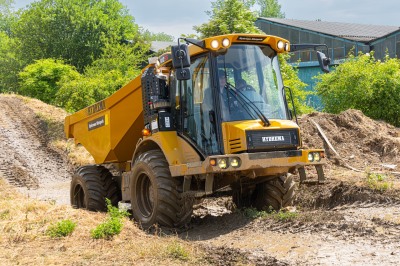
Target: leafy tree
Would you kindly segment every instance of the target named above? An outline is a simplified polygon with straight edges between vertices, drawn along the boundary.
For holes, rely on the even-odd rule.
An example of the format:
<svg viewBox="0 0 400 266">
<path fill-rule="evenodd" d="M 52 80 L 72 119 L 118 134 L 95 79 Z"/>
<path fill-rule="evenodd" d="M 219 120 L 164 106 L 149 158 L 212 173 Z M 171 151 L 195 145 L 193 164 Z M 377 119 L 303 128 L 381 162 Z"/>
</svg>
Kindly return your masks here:
<svg viewBox="0 0 400 266">
<path fill-rule="evenodd" d="M 279 18 L 283 18 L 286 16 L 285 15 L 281 10 L 281 6 L 278 2 L 277 0 L 257 0 L 257 3 L 260 7 L 259 17 L 267 17 L 271 18 L 272 17 Z"/>
<path fill-rule="evenodd" d="M 32 64 L 25 67 L 23 71 L 18 74 L 21 80 L 20 93 L 27 96 L 39 99 L 47 103 L 54 104 L 55 102 L 55 97 L 60 87 L 60 83 L 64 83 L 68 80 L 73 80 L 79 77 L 79 74 L 73 66 L 67 65 L 61 60 L 47 59 L 41 59 Z"/>
<path fill-rule="evenodd" d="M 13 28 L 13 35 L 20 40 L 20 53 L 26 64 L 29 64 L 38 59 L 49 58 L 63 59 L 65 62 L 74 66 L 81 72 L 94 61 L 102 56 L 103 49 L 107 43 L 113 44 L 122 42 L 126 40 L 135 40 L 139 34 L 139 28 L 134 22 L 133 16 L 128 15 L 127 9 L 117 0 L 71 0 L 67 1 L 63 0 L 42 0 L 37 2 L 33 2 L 29 7 L 21 12 L 20 17 Z"/>
<path fill-rule="evenodd" d="M 73 80 L 67 80 L 61 84 L 61 87 L 56 96 L 56 101 L 57 105 L 62 106 L 68 111 L 72 112 L 83 108 L 109 96 L 131 80 L 140 74 L 141 65 L 150 48 L 150 44 L 142 44 L 139 41 L 132 44 L 119 44 L 115 45 L 107 44 L 103 51 L 103 55 L 86 68 L 84 74 Z"/>
<path fill-rule="evenodd" d="M 14 3 L 14 0 L 0 0 L 0 32 L 4 32 L 8 34 L 10 37 L 11 33 L 11 24 L 15 21 L 16 17 L 15 13 L 12 11 L 12 7 Z"/>
<path fill-rule="evenodd" d="M 159 33 L 153 33 L 147 30 L 145 30 L 142 34 L 144 38 L 145 39 L 151 41 L 158 41 L 173 42 L 175 38 L 171 35 L 169 35 L 163 32 Z"/>
<path fill-rule="evenodd" d="M 218 35 L 224 34 L 237 33 L 260 33 L 260 31 L 254 24 L 256 17 L 254 13 L 240 0 L 217 0 L 211 3 L 212 5 L 212 11 L 205 12 L 211 17 L 208 23 L 204 23 L 199 26 L 194 26 L 194 30 L 200 34 L 202 38 Z"/>
<path fill-rule="evenodd" d="M 0 32 L 0 93 L 3 92 L 16 91 L 18 84 L 18 73 L 21 68 L 21 62 L 19 61 L 14 48 L 15 48 L 16 44 L 15 40 L 11 38 L 4 32 Z"/>
<path fill-rule="evenodd" d="M 321 98 L 327 112 L 338 113 L 350 108 L 361 110 L 366 115 L 374 119 L 381 119 L 398 127 L 400 126 L 400 60 L 395 58 L 390 59 L 388 55 L 383 62 L 374 58 L 373 53 L 366 55 L 360 53 L 357 57 L 350 55 L 347 61 L 337 66 L 335 70 L 328 74 L 318 76 L 319 81 L 316 86 L 316 89 Z"/>
</svg>

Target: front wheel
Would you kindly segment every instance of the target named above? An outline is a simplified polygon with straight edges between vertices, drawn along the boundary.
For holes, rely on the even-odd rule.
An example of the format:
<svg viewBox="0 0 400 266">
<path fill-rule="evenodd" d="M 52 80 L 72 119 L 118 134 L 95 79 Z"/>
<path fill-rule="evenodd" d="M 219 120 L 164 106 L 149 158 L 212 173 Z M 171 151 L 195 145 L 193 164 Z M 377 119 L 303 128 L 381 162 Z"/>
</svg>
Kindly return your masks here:
<svg viewBox="0 0 400 266">
<path fill-rule="evenodd" d="M 178 179 L 171 177 L 168 163 L 161 151 L 153 150 L 141 154 L 135 162 L 132 170 L 131 183 L 131 197 L 132 213 L 134 218 L 145 230 L 155 224 L 171 227 L 179 227 L 184 225 L 190 221 L 191 216 L 193 209 L 193 203 L 190 202 L 190 199 L 186 199 L 181 192 L 182 185 Z"/>
<path fill-rule="evenodd" d="M 279 211 L 280 209 L 291 205 L 294 199 L 295 193 L 295 183 L 291 174 L 287 174 L 278 177 L 272 180 L 257 185 L 256 192 L 255 190 L 256 195 L 255 204 L 258 210 L 262 210 L 269 211 L 271 207 L 276 211 Z"/>
</svg>

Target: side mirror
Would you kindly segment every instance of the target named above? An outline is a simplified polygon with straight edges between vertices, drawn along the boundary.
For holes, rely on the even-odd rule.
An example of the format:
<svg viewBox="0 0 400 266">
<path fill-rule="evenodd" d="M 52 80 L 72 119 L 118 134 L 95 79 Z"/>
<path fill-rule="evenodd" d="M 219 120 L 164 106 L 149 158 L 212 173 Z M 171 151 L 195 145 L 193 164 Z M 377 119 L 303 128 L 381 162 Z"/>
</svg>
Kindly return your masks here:
<svg viewBox="0 0 400 266">
<path fill-rule="evenodd" d="M 186 44 L 181 44 L 179 45 L 175 45 L 171 47 L 172 60 L 172 64 L 173 66 L 176 70 L 176 76 L 177 80 L 187 80 L 191 78 L 190 67 L 190 58 L 188 50 L 188 45 Z"/>
<path fill-rule="evenodd" d="M 319 63 L 320 66 L 322 71 L 326 73 L 328 73 L 330 72 L 329 67 L 330 62 L 330 58 L 326 57 L 326 55 L 324 53 L 317 51 L 317 56 Z"/>
</svg>

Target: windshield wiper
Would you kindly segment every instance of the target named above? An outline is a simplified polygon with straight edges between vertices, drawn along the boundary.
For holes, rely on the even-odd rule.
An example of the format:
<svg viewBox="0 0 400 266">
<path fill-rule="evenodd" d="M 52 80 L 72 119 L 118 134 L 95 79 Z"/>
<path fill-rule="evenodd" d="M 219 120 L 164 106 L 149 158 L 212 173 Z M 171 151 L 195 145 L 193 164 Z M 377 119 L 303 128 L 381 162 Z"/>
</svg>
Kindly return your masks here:
<svg viewBox="0 0 400 266">
<path fill-rule="evenodd" d="M 265 116 L 259 108 L 249 99 L 241 92 L 234 87 L 233 85 L 228 82 L 226 84 L 228 87 L 228 92 L 230 92 L 236 99 L 240 101 L 243 106 L 249 107 L 253 110 L 263 123 L 263 126 L 270 126 L 270 122 Z M 246 110 L 250 115 L 251 115 L 247 108 Z M 232 90 L 235 89 L 234 91 Z"/>
</svg>

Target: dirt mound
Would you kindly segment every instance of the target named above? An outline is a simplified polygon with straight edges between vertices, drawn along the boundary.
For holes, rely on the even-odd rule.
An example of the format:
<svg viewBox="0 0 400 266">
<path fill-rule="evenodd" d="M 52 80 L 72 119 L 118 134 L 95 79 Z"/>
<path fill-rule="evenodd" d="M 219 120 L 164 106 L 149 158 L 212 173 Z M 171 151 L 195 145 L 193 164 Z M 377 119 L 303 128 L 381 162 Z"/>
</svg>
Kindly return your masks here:
<svg viewBox="0 0 400 266">
<path fill-rule="evenodd" d="M 0 95 L 0 138 L 1 142 L 0 157 L 0 178 L 3 177 L 25 194 L 31 197 L 45 200 L 49 200 L 65 204 L 69 202 L 68 196 L 69 184 L 71 173 L 71 169 L 70 165 L 64 156 L 49 145 L 49 139 L 52 137 L 47 134 L 47 128 L 49 124 L 45 122 L 47 117 L 45 111 L 35 112 L 28 106 L 27 99 L 14 96 Z M 61 116 L 66 113 L 60 109 L 53 107 L 49 109 L 53 117 Z"/>
<path fill-rule="evenodd" d="M 303 145 L 307 148 L 314 148 L 325 147 L 327 156 L 331 163 L 339 164 L 340 160 L 324 142 L 319 133 L 316 127 L 312 122 L 313 121 L 320 125 L 325 134 L 342 159 L 350 165 L 364 171 L 382 169 L 382 164 L 389 165 L 395 165 L 392 170 L 398 171 L 400 168 L 400 129 L 381 121 L 372 120 L 366 116 L 360 111 L 351 109 L 337 115 L 324 113 L 314 113 L 303 116 L 298 120 L 302 131 Z"/>
</svg>

